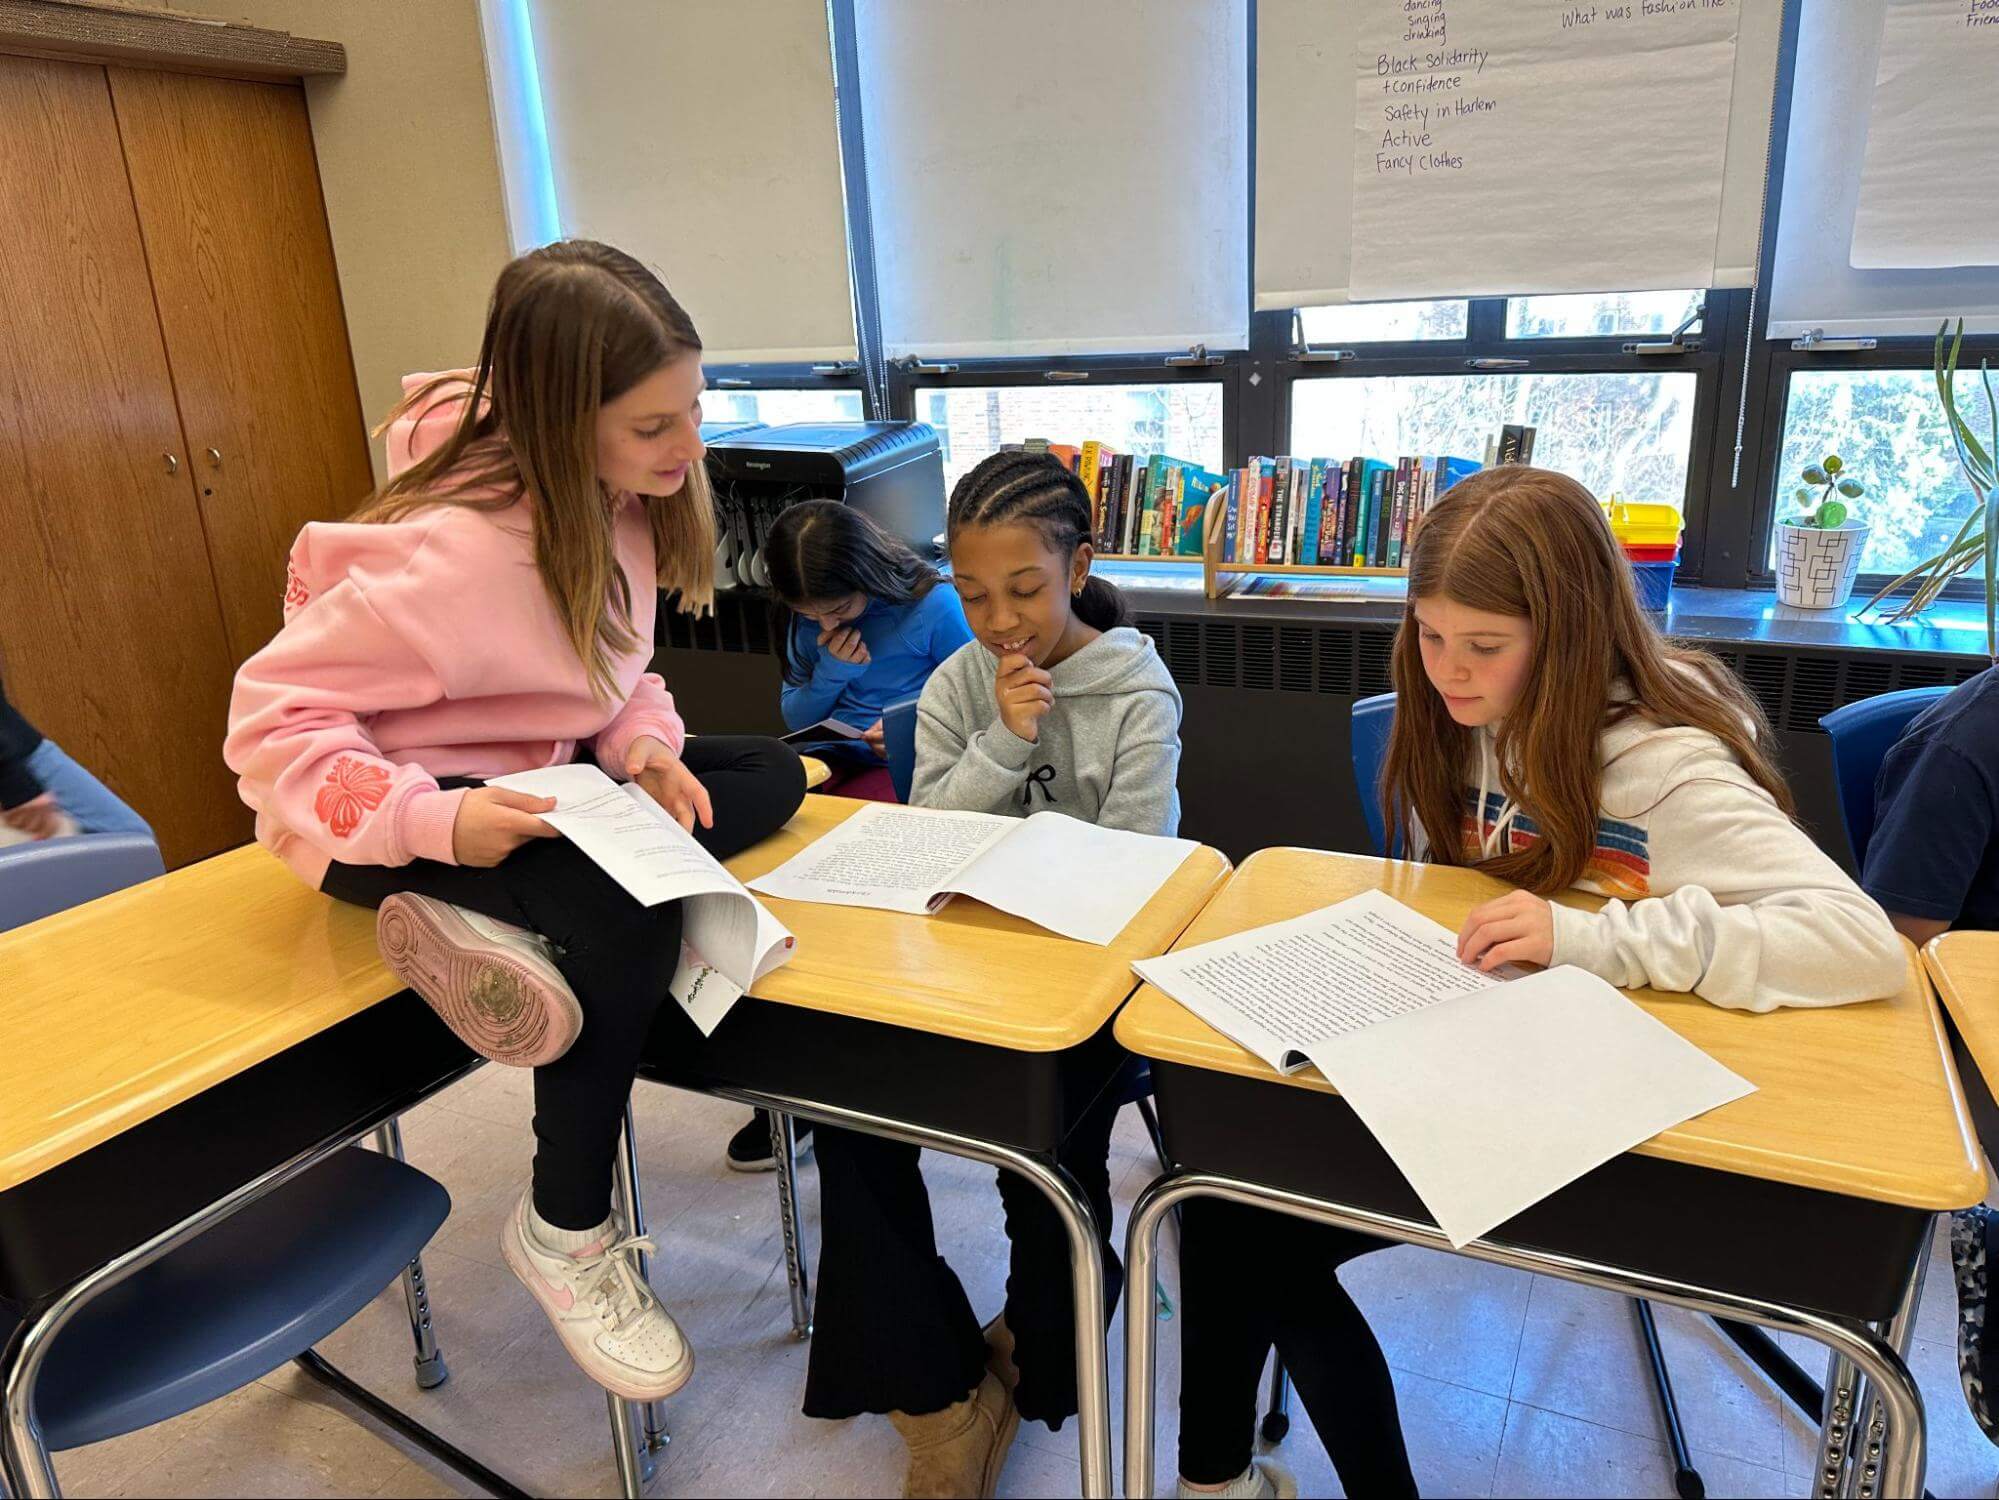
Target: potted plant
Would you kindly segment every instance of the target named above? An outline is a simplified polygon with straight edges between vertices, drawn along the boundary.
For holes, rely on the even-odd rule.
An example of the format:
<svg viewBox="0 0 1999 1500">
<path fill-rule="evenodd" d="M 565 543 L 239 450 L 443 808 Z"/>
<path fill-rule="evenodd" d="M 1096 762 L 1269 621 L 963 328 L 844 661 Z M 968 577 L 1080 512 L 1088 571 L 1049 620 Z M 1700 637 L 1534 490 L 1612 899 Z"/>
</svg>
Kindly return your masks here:
<svg viewBox="0 0 1999 1500">
<path fill-rule="evenodd" d="M 1985 569 L 1984 588 L 1989 656 L 1999 661 L 1999 516 L 1993 513 L 1999 509 L 1999 396 L 1995 394 L 1989 362 L 1981 361 L 1981 376 L 1986 402 L 1987 442 L 1983 442 L 1958 404 L 1955 383 L 1963 338 L 1963 321 L 1960 317 L 1947 348 L 1944 340 L 1953 332 L 1947 319 L 1940 327 L 1934 344 L 1933 363 L 1939 402 L 1948 423 L 1963 475 L 1971 489 L 1974 505 L 1948 546 L 1884 586 L 1860 609 L 1862 615 L 1905 586 L 1914 583 L 1913 593 L 1887 616 L 1892 624 L 1927 610 L 1953 579 L 1983 561 Z"/>
<path fill-rule="evenodd" d="M 1793 495 L 1801 512 L 1781 519 L 1777 578 L 1778 598 L 1783 605 L 1810 608 L 1837 608 L 1848 602 L 1870 527 L 1850 519 L 1847 501 L 1859 498 L 1865 491 L 1860 481 L 1845 472 L 1843 462 L 1836 454 L 1829 454 L 1819 463 L 1805 466 Z"/>
</svg>

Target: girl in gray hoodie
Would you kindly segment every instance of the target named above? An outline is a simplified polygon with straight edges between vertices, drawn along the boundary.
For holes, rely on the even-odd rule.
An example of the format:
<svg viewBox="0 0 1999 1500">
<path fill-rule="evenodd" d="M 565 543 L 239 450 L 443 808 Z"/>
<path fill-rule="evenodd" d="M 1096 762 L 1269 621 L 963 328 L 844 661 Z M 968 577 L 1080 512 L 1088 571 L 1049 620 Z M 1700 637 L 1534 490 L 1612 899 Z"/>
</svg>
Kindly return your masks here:
<svg viewBox="0 0 1999 1500">
<path fill-rule="evenodd" d="M 1046 454 L 1000 453 L 973 468 L 952 492 L 947 521 L 955 587 L 975 638 L 939 665 L 919 699 L 914 804 L 1024 816 L 1046 809 L 1127 831 L 1166 836 L 1177 832 L 1180 696 L 1150 640 L 1129 626 L 1125 600 L 1110 583 L 1091 575 L 1091 501 L 1077 477 Z M 905 1495 L 990 1495 L 1022 1417 L 1058 1428 L 1077 1408 L 1067 1238 L 1052 1208 L 1033 1186 L 1009 1173 L 998 1174 L 1011 1250 L 1005 1310 L 982 1330 L 952 1268 L 938 1255 L 916 1147 L 822 1126 L 816 1137 L 822 1199 L 820 1281 L 804 1411 L 829 1420 L 885 1412 L 909 1447 Z M 1111 1089 L 1076 1125 L 1057 1157 L 1090 1199 L 1102 1241 L 1107 1303 L 1115 1305 L 1123 1272 L 1106 1234 L 1112 1221 L 1107 1157 L 1119 1090 Z"/>
</svg>

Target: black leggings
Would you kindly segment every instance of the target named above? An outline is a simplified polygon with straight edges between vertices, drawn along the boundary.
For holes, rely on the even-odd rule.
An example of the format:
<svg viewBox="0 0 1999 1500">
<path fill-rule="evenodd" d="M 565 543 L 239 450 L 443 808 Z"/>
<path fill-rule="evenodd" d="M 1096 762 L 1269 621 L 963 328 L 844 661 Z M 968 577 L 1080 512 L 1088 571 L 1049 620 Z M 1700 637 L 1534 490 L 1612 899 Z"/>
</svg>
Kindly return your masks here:
<svg viewBox="0 0 1999 1500">
<path fill-rule="evenodd" d="M 577 995 L 585 1022 L 565 1056 L 535 1071 L 533 1200 L 536 1211 L 558 1229 L 588 1229 L 609 1215 L 612 1162 L 638 1061 L 679 959 L 681 918 L 679 902 L 644 908 L 567 839 L 531 840 L 494 868 L 474 868 L 421 860 L 394 867 L 332 864 L 321 884 L 325 894 L 372 908 L 392 894 L 408 892 L 438 899 L 538 933 L 554 945 L 556 965 Z M 715 826 L 693 830 L 699 843 L 720 859 L 752 846 L 786 824 L 806 794 L 803 765 L 791 749 L 769 738 L 703 736 L 688 739 L 681 758 L 710 792 Z"/>
<path fill-rule="evenodd" d="M 1181 1236 L 1182 1369 L 1179 1474 L 1192 1484 L 1219 1485 L 1241 1474 L 1251 1461 L 1262 1370 L 1274 1343 L 1349 1496 L 1416 1496 L 1389 1368 L 1365 1317 L 1337 1281 L 1338 1265 L 1386 1245 L 1378 1239 L 1244 1205 L 1195 1198 L 1183 1206 Z"/>
<path fill-rule="evenodd" d="M 821 1255 L 803 1411 L 808 1416 L 838 1420 L 865 1413 L 930 1413 L 964 1399 L 983 1378 L 987 1353 L 979 1322 L 954 1271 L 937 1252 L 929 1199 L 919 1166 L 920 1148 L 874 1136 L 821 1126 L 813 1142 L 821 1185 Z M 1004 1310 L 1021 1376 L 1015 1399 L 1022 1416 L 1057 1429 L 1077 1410 L 1073 1304 L 1067 1234 L 1039 1187 L 1004 1169 L 997 1175 L 1011 1251 Z M 1115 1306 L 1123 1280 L 1122 1264 L 1110 1246 L 1109 1136 L 1118 1110 L 1113 1090 L 1082 1118 L 1056 1155 L 1090 1203 L 1103 1250 L 1106 1319 Z"/>
</svg>

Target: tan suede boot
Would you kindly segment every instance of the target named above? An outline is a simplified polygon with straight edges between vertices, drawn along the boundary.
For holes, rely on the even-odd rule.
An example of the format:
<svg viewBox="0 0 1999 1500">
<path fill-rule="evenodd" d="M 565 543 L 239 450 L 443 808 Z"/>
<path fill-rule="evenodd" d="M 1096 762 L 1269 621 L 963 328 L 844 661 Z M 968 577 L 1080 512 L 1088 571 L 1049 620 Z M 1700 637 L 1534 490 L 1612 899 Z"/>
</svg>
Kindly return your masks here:
<svg viewBox="0 0 1999 1500">
<path fill-rule="evenodd" d="M 989 1371 L 969 1397 L 937 1412 L 919 1415 L 891 1411 L 889 1418 L 908 1446 L 911 1455 L 902 1493 L 909 1500 L 988 1500 L 994 1493 L 1019 1421 L 1009 1390 Z"/>
<path fill-rule="evenodd" d="M 1019 1384 L 1020 1374 L 1014 1357 L 1015 1341 L 1002 1313 L 982 1329 L 988 1352 L 986 1367 L 1012 1394 Z"/>
</svg>

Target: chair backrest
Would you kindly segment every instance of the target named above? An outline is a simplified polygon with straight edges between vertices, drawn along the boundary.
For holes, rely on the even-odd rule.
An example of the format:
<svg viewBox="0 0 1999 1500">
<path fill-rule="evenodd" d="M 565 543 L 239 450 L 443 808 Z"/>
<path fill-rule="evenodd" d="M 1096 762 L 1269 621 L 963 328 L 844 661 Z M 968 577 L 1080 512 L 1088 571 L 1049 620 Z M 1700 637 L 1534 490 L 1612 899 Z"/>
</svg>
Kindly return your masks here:
<svg viewBox="0 0 1999 1500">
<path fill-rule="evenodd" d="M 1841 813 L 1856 867 L 1863 863 L 1874 827 L 1876 779 L 1886 754 L 1914 718 L 1952 690 L 1946 686 L 1902 690 L 1874 696 L 1834 710 L 1819 721 L 1830 737 Z"/>
<path fill-rule="evenodd" d="M 6 931 L 164 874 L 163 860 L 153 840 L 139 834 L 109 833 L 58 837 L 0 848 L 0 931 Z"/>
<path fill-rule="evenodd" d="M 883 739 L 891 779 L 898 801 L 907 804 L 910 798 L 916 759 L 915 737 L 918 699 L 912 698 L 888 706 L 883 712 Z"/>
<path fill-rule="evenodd" d="M 1350 743 L 1351 764 L 1362 811 L 1376 854 L 1388 853 L 1388 834 L 1384 823 L 1380 801 L 1379 783 L 1395 712 L 1396 694 L 1389 692 L 1356 700 L 1352 705 Z"/>
</svg>

